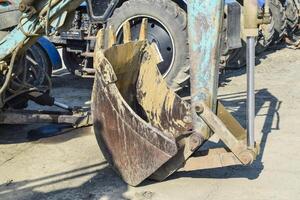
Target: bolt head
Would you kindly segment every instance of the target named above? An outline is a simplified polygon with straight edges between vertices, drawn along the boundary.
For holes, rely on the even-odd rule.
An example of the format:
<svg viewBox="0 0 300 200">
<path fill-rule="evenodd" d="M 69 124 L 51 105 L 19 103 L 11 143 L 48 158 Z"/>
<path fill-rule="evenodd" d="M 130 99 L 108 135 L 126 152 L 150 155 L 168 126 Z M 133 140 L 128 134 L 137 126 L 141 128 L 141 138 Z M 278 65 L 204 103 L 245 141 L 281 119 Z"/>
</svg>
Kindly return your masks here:
<svg viewBox="0 0 300 200">
<path fill-rule="evenodd" d="M 201 114 L 204 112 L 204 107 L 200 105 L 196 105 L 195 108 L 196 113 Z"/>
</svg>

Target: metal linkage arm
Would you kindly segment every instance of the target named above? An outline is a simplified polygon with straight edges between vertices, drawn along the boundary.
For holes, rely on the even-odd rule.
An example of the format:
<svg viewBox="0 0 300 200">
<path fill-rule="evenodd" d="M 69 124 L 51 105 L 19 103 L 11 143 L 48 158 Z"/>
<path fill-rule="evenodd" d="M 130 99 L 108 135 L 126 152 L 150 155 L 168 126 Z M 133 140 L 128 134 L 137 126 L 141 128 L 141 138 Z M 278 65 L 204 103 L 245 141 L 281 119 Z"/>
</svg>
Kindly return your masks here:
<svg viewBox="0 0 300 200">
<path fill-rule="evenodd" d="M 240 161 L 242 164 L 247 165 L 252 163 L 257 156 L 258 150 L 253 148 L 254 149 L 249 149 L 247 145 L 247 134 L 245 130 L 241 126 L 238 122 L 224 107 L 220 102 L 218 102 L 217 111 L 217 115 L 202 101 L 196 109 L 197 114 L 201 117 L 213 132 L 219 136 L 219 137 L 224 143 Z"/>
<path fill-rule="evenodd" d="M 0 112 L 0 124 L 23 124 L 44 123 L 70 124 L 72 125 L 76 128 L 88 126 L 92 125 L 92 120 L 91 115 L 89 111 L 83 112 L 67 112 L 37 111 L 33 111 L 27 110 L 23 111 L 18 110 L 14 111 L 10 111 Z"/>
</svg>

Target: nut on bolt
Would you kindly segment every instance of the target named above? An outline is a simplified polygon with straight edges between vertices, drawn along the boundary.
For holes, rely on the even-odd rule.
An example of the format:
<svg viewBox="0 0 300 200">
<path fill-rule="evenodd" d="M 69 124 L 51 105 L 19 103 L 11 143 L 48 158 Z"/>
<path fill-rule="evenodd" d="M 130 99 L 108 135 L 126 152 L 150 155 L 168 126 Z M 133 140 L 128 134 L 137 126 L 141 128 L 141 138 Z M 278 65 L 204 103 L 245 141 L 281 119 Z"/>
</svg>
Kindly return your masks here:
<svg viewBox="0 0 300 200">
<path fill-rule="evenodd" d="M 203 137 L 202 139 L 201 135 L 194 133 L 196 134 L 191 135 L 190 138 L 189 142 L 190 144 L 190 150 L 193 151 L 197 150 L 197 149 L 203 142 Z"/>
<path fill-rule="evenodd" d="M 246 150 L 244 151 L 239 154 L 239 158 L 243 165 L 251 165 L 255 159 L 256 155 L 254 151 L 250 150 Z"/>
<path fill-rule="evenodd" d="M 195 104 L 195 112 L 198 114 L 202 114 L 204 112 L 204 108 L 201 104 L 197 104 L 196 106 Z"/>
<path fill-rule="evenodd" d="M 8 66 L 6 62 L 2 61 L 0 61 L 0 72 L 4 71 L 8 69 Z"/>
<path fill-rule="evenodd" d="M 183 122 L 187 124 L 191 124 L 192 122 L 192 117 L 190 115 L 186 115 L 185 117 L 184 115 Z"/>
</svg>

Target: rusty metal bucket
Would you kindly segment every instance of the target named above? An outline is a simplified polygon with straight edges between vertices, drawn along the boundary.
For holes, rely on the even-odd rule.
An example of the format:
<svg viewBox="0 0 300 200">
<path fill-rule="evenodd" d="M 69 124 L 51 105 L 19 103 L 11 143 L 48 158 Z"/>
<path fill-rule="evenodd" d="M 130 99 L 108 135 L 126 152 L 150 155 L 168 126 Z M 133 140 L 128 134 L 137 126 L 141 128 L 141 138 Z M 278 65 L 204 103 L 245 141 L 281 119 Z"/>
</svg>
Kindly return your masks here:
<svg viewBox="0 0 300 200">
<path fill-rule="evenodd" d="M 131 185 L 137 185 L 150 176 L 158 180 L 162 180 L 181 166 L 185 159 L 181 150 L 185 143 L 178 138 L 191 135 L 188 131 L 191 129 L 190 123 L 186 123 L 181 120 L 189 114 L 189 105 L 181 100 L 175 93 L 169 90 L 157 68 L 159 62 L 159 58 L 155 48 L 145 41 L 138 41 L 136 42 L 130 42 L 122 45 L 114 46 L 104 51 L 97 51 L 94 58 L 94 64 L 96 72 L 95 77 L 95 83 L 93 93 L 93 105 L 92 107 L 95 133 L 101 149 L 104 155 L 113 168 L 119 173 L 124 180 Z M 175 165 L 171 160 L 174 156 L 177 157 Z M 167 164 L 171 158 L 170 165 Z"/>
</svg>

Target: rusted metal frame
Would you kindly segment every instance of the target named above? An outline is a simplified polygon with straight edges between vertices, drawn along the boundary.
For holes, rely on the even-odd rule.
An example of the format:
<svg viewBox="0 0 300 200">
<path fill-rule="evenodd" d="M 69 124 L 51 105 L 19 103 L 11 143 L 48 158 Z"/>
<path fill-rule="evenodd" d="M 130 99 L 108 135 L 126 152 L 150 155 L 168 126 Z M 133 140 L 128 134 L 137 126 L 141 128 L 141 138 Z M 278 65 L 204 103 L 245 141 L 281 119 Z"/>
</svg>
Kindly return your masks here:
<svg viewBox="0 0 300 200">
<path fill-rule="evenodd" d="M 14 110 L 10 111 L 0 112 L 0 124 L 23 124 L 44 123 L 51 123 L 66 124 L 70 124 L 77 128 L 92 125 L 92 121 L 90 112 L 80 112 L 76 113 L 66 112 L 42 111 L 33 111 L 27 110 L 23 111 L 17 110 Z"/>
<path fill-rule="evenodd" d="M 195 131 L 201 134 L 204 139 L 208 139 L 210 136 L 210 132 L 207 126 L 195 112 L 197 107 L 201 102 L 205 102 L 212 110 L 216 111 L 216 103 L 219 71 L 218 71 L 220 55 L 220 36 L 223 19 L 224 4 L 224 0 L 191 0 L 188 4 L 189 37 L 190 51 L 190 58 L 191 90 L 192 114 L 194 129 Z"/>
</svg>

